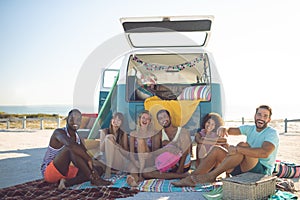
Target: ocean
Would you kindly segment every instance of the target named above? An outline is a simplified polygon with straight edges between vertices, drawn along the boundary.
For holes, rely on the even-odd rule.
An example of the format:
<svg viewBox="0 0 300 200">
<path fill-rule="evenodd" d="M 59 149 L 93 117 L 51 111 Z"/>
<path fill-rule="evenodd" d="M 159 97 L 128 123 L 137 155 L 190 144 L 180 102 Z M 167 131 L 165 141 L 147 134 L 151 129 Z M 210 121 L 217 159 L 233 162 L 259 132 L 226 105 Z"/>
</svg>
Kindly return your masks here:
<svg viewBox="0 0 300 200">
<path fill-rule="evenodd" d="M 72 105 L 37 105 L 19 106 L 1 106 L 0 104 L 0 112 L 4 112 L 10 114 L 58 114 L 61 116 L 67 116 L 68 112 L 73 108 Z"/>
<path fill-rule="evenodd" d="M 68 112 L 74 107 L 71 105 L 40 105 L 18 106 L 0 106 L 0 112 L 4 112 L 10 114 L 39 114 L 37 113 L 44 114 L 58 114 L 62 116 L 67 116 Z M 255 107 L 247 106 L 229 106 L 231 107 L 226 107 L 224 116 L 223 116 L 225 120 L 241 120 L 243 116 L 246 119 L 253 119 L 255 112 Z M 300 111 L 299 107 L 285 105 L 283 106 L 276 106 L 272 107 L 273 109 L 273 114 L 272 119 L 300 119 Z"/>
</svg>

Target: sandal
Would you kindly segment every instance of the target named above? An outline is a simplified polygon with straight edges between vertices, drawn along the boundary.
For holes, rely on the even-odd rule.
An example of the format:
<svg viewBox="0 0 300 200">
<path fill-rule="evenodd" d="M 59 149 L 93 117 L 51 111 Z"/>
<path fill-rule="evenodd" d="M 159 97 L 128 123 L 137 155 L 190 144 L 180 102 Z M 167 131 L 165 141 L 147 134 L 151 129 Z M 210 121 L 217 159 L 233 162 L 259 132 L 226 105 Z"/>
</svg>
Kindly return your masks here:
<svg viewBox="0 0 300 200">
<path fill-rule="evenodd" d="M 278 189 L 282 191 L 292 192 L 291 193 L 297 192 L 297 189 L 296 191 L 295 186 L 293 180 L 284 178 L 277 178 L 276 181 L 276 189 Z"/>
</svg>

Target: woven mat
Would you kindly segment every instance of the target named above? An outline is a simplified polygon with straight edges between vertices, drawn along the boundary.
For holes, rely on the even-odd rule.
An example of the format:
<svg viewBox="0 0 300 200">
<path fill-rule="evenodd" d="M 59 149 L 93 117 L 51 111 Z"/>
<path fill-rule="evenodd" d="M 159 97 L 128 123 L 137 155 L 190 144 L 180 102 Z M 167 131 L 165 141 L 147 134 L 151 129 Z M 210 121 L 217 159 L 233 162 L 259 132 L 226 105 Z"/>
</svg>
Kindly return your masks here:
<svg viewBox="0 0 300 200">
<path fill-rule="evenodd" d="M 50 184 L 41 179 L 42 180 L 37 180 L 21 184 L 6 188 L 0 189 L 0 199 L 4 199 L 7 200 L 11 199 L 18 200 L 18 199 L 23 200 L 39 199 L 43 200 L 64 199 L 66 200 L 71 199 L 110 199 L 123 198 L 132 196 L 139 191 L 135 189 L 124 188 L 104 187 L 96 187 L 81 189 L 69 189 L 61 191 L 57 189 L 57 184 Z"/>
</svg>

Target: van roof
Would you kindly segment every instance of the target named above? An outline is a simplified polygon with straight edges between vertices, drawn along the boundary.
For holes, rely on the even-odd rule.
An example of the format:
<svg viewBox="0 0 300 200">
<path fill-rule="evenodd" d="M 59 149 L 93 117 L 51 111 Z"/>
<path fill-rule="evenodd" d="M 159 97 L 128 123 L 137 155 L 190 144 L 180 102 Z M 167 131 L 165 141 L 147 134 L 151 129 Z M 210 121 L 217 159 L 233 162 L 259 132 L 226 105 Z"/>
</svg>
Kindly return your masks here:
<svg viewBox="0 0 300 200">
<path fill-rule="evenodd" d="M 132 48 L 137 48 L 160 47 L 201 47 L 206 46 L 210 37 L 211 28 L 212 22 L 214 18 L 213 16 L 162 16 L 158 17 L 137 17 L 121 18 L 120 20 L 122 24 L 127 39 Z"/>
</svg>

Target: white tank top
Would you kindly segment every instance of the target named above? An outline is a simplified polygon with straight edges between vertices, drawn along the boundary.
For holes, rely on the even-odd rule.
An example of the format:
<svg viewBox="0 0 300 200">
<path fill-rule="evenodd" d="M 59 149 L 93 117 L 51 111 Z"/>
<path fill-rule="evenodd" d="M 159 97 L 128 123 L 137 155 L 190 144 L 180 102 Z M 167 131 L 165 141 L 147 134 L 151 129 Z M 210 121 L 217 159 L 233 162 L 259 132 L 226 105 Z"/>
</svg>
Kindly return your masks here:
<svg viewBox="0 0 300 200">
<path fill-rule="evenodd" d="M 164 140 L 170 141 L 169 137 L 168 136 L 164 130 L 163 128 L 162 131 L 162 141 L 166 141 Z M 178 129 L 176 134 L 173 140 L 171 141 L 177 141 L 181 130 L 181 127 L 176 128 Z"/>
</svg>

